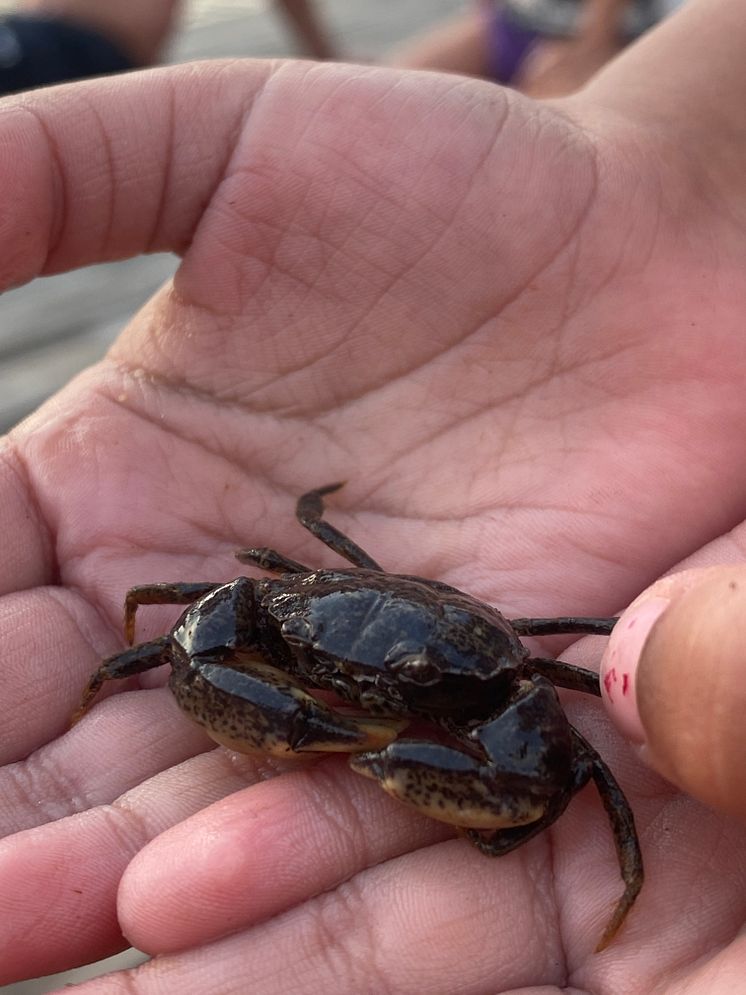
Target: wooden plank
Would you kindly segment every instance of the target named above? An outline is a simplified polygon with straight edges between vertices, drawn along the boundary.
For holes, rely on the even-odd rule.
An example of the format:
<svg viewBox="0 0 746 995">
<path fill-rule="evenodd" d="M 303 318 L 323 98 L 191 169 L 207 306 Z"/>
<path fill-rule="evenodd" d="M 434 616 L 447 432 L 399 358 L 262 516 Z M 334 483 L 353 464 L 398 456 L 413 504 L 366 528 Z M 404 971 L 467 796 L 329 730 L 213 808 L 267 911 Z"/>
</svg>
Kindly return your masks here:
<svg viewBox="0 0 746 995">
<path fill-rule="evenodd" d="M 8 292 L 0 298 L 0 431 L 6 431 L 84 368 L 100 358 L 130 317 L 174 271 L 178 260 L 169 253 L 81 269 L 73 273 L 38 279 L 27 285 Z"/>
</svg>

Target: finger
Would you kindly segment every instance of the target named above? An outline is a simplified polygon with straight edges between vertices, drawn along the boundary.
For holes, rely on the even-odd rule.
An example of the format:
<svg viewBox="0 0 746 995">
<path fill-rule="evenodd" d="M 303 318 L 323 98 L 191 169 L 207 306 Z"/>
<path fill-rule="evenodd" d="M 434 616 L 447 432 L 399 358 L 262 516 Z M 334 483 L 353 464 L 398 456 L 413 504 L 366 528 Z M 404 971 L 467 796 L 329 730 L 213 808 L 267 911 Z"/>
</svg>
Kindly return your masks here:
<svg viewBox="0 0 746 995">
<path fill-rule="evenodd" d="M 122 880 L 119 893 L 120 922 L 129 940 L 140 949 L 159 954 L 190 948 L 269 919 L 374 867 L 452 835 L 452 828 L 422 817 L 390 799 L 378 786 L 352 773 L 343 759 L 333 759 L 224 799 L 158 837 L 132 860 Z M 587 956 L 597 942 L 620 890 L 618 868 L 605 814 L 594 793 L 575 803 L 574 816 L 562 838 L 565 854 L 576 851 L 574 857 L 556 858 L 552 867 L 547 835 L 511 855 L 493 861 L 462 841 L 458 844 L 474 858 L 483 876 L 480 887 L 491 894 L 504 895 L 500 864 L 516 860 L 529 879 L 523 885 L 523 894 L 531 894 L 535 914 L 553 927 L 568 926 L 578 958 Z M 561 915 L 556 914 L 555 900 L 568 880 L 573 881 Z M 595 842 L 590 858 L 588 845 L 578 850 L 576 844 L 584 835 Z M 433 870 L 436 881 L 449 871 Z"/>
<path fill-rule="evenodd" d="M 7 438 L 0 440 L 0 534 L 3 538 L 3 554 L 0 558 L 0 595 L 51 582 L 54 561 L 51 540 L 34 499 L 23 463 Z"/>
<path fill-rule="evenodd" d="M 221 176 L 241 120 L 269 72 L 269 63 L 247 61 L 183 67 L 43 90 L 4 100 L 0 121 L 0 147 L 14 152 L 0 158 L 0 185 L 4 198 L 0 287 L 14 286 L 38 275 L 148 251 L 179 250 L 188 243 L 205 206 Z"/>
<path fill-rule="evenodd" d="M 643 754 L 658 770 L 684 790 L 708 804 L 746 820 L 746 769 L 740 759 L 746 754 L 746 654 L 746 564 L 687 571 L 667 578 L 650 588 L 622 617 L 611 636 L 601 673 L 604 696 L 611 713 L 625 733 L 642 745 Z"/>
<path fill-rule="evenodd" d="M 102 659 L 122 646 L 120 619 L 111 624 L 80 594 L 62 587 L 50 586 L 0 597 L 0 638 L 2 642 L 3 689 L 3 720 L 0 726 L 0 765 L 22 760 L 69 729 L 73 712 L 80 705 L 82 693 L 90 676 L 99 666 Z M 122 568 L 110 585 L 101 578 L 100 596 L 107 606 L 119 605 Z M 122 683 L 118 681 L 101 692 L 100 697 L 122 690 Z M 139 630 L 153 629 L 152 612 Z M 119 704 L 132 715 L 132 705 L 123 701 Z M 60 766 L 65 766 L 66 745 L 60 757 Z M 152 684 L 152 678 L 142 677 L 145 683 Z M 189 724 L 182 722 L 182 732 Z M 168 608 L 172 614 L 179 609 Z M 75 766 L 83 768 L 76 759 Z"/>
<path fill-rule="evenodd" d="M 452 828 L 420 817 L 391 801 L 379 787 L 350 772 L 345 760 L 331 759 L 305 770 L 264 783 L 220 801 L 158 837 L 135 858 L 122 881 L 119 898 L 120 920 L 131 943 L 143 950 L 160 953 L 192 947 L 277 914 L 343 881 L 369 866 L 453 835 Z"/>
<path fill-rule="evenodd" d="M 566 970 L 555 930 L 547 924 L 547 904 L 554 900 L 535 886 L 536 862 L 516 855 L 492 862 L 461 841 L 454 839 L 374 866 L 333 889 L 251 930 L 183 954 L 161 956 L 142 969 L 95 981 L 95 992 L 155 993 L 163 990 L 164 976 L 173 990 L 209 995 L 241 990 L 246 978 L 251 978 L 251 989 L 263 994 L 381 992 L 479 995 L 534 984 L 564 984 Z"/>
<path fill-rule="evenodd" d="M 61 970 L 100 959 L 124 945 L 116 915 L 116 893 L 122 873 L 132 856 L 153 837 L 210 803 L 280 769 L 280 765 L 261 765 L 244 758 L 230 760 L 224 751 L 214 750 L 166 771 L 126 793 L 112 805 L 106 805 L 36 828 L 21 832 L 0 841 L 0 983 Z"/>
<path fill-rule="evenodd" d="M 115 695 L 96 707 L 94 711 L 65 735 L 38 749 L 26 759 L 0 768 L 0 838 L 113 802 L 129 789 L 201 752 L 214 749 L 214 745 L 197 726 L 183 717 L 167 688 Z"/>
<path fill-rule="evenodd" d="M 704 1 L 699 3 L 687 3 L 677 13 L 615 60 L 591 83 L 588 94 L 606 105 L 621 107 L 624 114 L 637 121 L 650 120 L 660 127 L 681 129 L 682 139 L 692 148 L 697 148 L 699 136 L 711 136 L 712 114 L 717 112 L 721 137 L 741 126 L 741 109 L 738 103 L 724 100 L 722 95 L 741 92 L 743 88 L 743 9 L 738 0 L 722 0 L 714 5 Z M 697 53 L 704 49 L 720 68 L 716 80 L 706 67 L 697 63 Z M 723 149 L 730 170 L 734 167 L 727 141 L 716 145 Z M 718 147 L 708 150 L 708 166 L 714 169 L 713 161 L 718 159 Z M 667 86 L 656 85 L 662 71 L 665 75 Z"/>
<path fill-rule="evenodd" d="M 0 632 L 2 638 L 3 694 L 3 720 L 0 726 L 0 764 L 20 759 L 64 732 L 87 679 L 105 655 L 117 646 L 116 637 L 84 598 L 61 587 L 45 587 L 0 597 Z"/>
<path fill-rule="evenodd" d="M 114 837 L 114 825 L 110 827 L 109 837 L 94 825 L 87 814 L 75 817 L 73 826 L 66 820 L 20 834 L 0 842 L 0 984 L 54 972 L 114 953 L 124 945 L 116 918 L 115 903 L 110 899 L 130 854 Z M 111 860 L 111 852 L 116 851 L 117 860 Z"/>
</svg>

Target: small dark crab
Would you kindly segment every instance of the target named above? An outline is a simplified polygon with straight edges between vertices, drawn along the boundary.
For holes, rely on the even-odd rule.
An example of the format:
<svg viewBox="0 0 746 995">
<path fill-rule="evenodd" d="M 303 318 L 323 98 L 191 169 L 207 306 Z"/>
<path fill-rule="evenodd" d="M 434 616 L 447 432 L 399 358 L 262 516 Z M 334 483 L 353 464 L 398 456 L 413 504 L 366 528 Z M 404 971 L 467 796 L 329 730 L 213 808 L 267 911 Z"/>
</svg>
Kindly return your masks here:
<svg viewBox="0 0 746 995">
<path fill-rule="evenodd" d="M 351 768 L 378 781 L 387 792 L 426 815 L 455 826 L 485 855 L 505 855 L 551 825 L 590 778 L 595 782 L 612 826 L 625 888 L 597 948 L 604 949 L 620 927 L 643 885 L 642 861 L 630 806 L 607 765 L 565 717 L 554 685 L 599 696 L 597 674 L 550 658 L 532 657 L 518 637 L 566 633 L 610 634 L 616 618 L 524 618 L 507 621 L 499 611 L 441 582 L 385 572 L 367 553 L 323 519 L 323 497 L 342 486 L 335 484 L 306 493 L 298 501 L 296 515 L 302 525 L 355 567 L 314 570 L 269 548 L 242 550 L 236 558 L 280 577 L 255 580 L 242 576 L 228 583 L 160 583 L 133 587 L 125 597 L 125 634 L 131 645 L 139 604 L 190 604 L 169 634 L 110 656 L 92 675 L 74 719 L 84 715 L 104 681 L 128 677 L 170 663 L 170 687 L 180 707 L 216 741 L 239 752 L 279 754 L 349 752 Z M 305 687 L 332 692 L 364 714 L 356 715 L 330 707 L 306 692 Z M 430 724 L 434 738 L 398 738 L 411 719 Z"/>
</svg>

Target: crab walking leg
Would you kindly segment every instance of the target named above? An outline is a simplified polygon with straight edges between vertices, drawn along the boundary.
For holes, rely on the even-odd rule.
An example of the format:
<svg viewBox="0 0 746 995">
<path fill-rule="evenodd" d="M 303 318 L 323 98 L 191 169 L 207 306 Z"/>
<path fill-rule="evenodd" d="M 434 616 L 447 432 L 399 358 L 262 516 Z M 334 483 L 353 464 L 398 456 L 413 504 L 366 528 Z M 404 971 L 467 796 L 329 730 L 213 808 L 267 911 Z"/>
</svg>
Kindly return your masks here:
<svg viewBox="0 0 746 995">
<path fill-rule="evenodd" d="M 391 742 L 407 723 L 397 720 L 350 717 L 338 713 L 310 695 L 292 677 L 267 663 L 257 654 L 242 654 L 221 662 L 208 658 L 193 657 L 188 663 L 174 659 L 170 687 L 180 707 L 218 743 L 238 752 L 268 754 L 280 756 L 311 752 L 350 752 L 379 748 Z"/>
<path fill-rule="evenodd" d="M 506 829 L 544 822 L 550 811 L 556 819 L 569 799 L 564 798 L 573 782 L 573 761 L 570 729 L 551 683 L 538 675 L 527 681 L 521 681 L 511 702 L 499 715 L 475 729 L 464 742 L 464 748 L 418 739 L 399 739 L 380 752 L 361 754 L 350 759 L 350 765 L 357 772 L 377 780 L 388 793 L 432 818 L 470 830 Z"/>
<path fill-rule="evenodd" d="M 641 889 L 644 881 L 644 870 L 642 857 L 631 808 L 619 785 L 608 767 L 595 750 L 574 727 L 572 733 L 578 751 L 582 751 L 590 764 L 590 772 L 599 793 L 610 822 L 617 851 L 622 879 L 625 885 L 625 889 L 596 948 L 596 952 L 602 951 L 612 940 L 625 920 Z"/>
<path fill-rule="evenodd" d="M 334 551 L 354 565 L 363 568 L 383 572 L 383 568 L 359 546 L 333 526 L 323 520 L 324 505 L 323 496 L 337 491 L 345 484 L 341 482 L 322 487 L 303 494 L 298 500 L 296 507 L 296 516 L 299 522 L 317 538 Z"/>
<path fill-rule="evenodd" d="M 189 604 L 222 585 L 215 582 L 194 582 L 192 583 L 155 583 L 137 586 L 128 590 L 125 597 L 124 618 L 125 637 L 129 645 L 134 643 L 136 613 L 138 605 L 169 604 L 181 605 Z"/>
<path fill-rule="evenodd" d="M 526 667 L 550 680 L 553 684 L 570 690 L 578 691 L 600 697 L 601 693 L 598 673 L 557 660 L 548 658 L 532 658 L 526 660 Z"/>
<path fill-rule="evenodd" d="M 105 659 L 91 677 L 83 693 L 80 704 L 71 717 L 71 725 L 76 724 L 90 708 L 96 695 L 105 681 L 121 679 L 135 675 L 171 662 L 171 645 L 169 637 L 165 636 L 149 642 L 142 643 Z"/>
<path fill-rule="evenodd" d="M 239 562 L 254 565 L 265 571 L 279 574 L 312 573 L 312 568 L 291 559 L 271 548 L 264 547 L 260 548 L 249 548 L 236 551 L 234 555 Z"/>
<path fill-rule="evenodd" d="M 586 634 L 609 635 L 618 621 L 616 617 L 601 618 L 591 617 L 559 617 L 557 618 L 521 618 L 511 620 L 510 624 L 519 635 L 540 636 L 566 634 Z M 548 678 L 557 686 L 598 696 L 601 694 L 598 676 L 595 672 L 556 660 L 547 658 L 529 658 L 525 664 L 535 672 Z"/>
<path fill-rule="evenodd" d="M 586 634 L 609 635 L 618 621 L 618 617 L 558 617 L 556 618 L 520 618 L 510 620 L 510 624 L 519 635 L 540 636 L 566 634 Z"/>
</svg>

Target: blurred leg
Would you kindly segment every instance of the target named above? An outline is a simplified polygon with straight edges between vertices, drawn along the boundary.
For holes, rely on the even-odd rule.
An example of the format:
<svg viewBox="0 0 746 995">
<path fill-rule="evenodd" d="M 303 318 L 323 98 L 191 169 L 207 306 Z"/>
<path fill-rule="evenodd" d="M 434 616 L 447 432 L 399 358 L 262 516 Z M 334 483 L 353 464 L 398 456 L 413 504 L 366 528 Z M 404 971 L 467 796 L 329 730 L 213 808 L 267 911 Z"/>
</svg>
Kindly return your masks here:
<svg viewBox="0 0 746 995">
<path fill-rule="evenodd" d="M 277 5 L 301 44 L 303 54 L 321 60 L 335 59 L 335 51 L 320 21 L 314 4 L 308 0 L 277 0 Z"/>
<path fill-rule="evenodd" d="M 170 33 L 181 6 L 181 0 L 21 0 L 17 11 L 18 15 L 59 19 L 98 33 L 122 49 L 135 65 L 143 65 L 153 62 L 159 55 Z"/>
<path fill-rule="evenodd" d="M 439 25 L 422 35 L 404 42 L 383 59 L 387 65 L 403 68 L 436 70 L 481 77 L 488 75 L 488 37 L 485 27 L 484 15 L 477 8 L 454 19 Z"/>
</svg>

